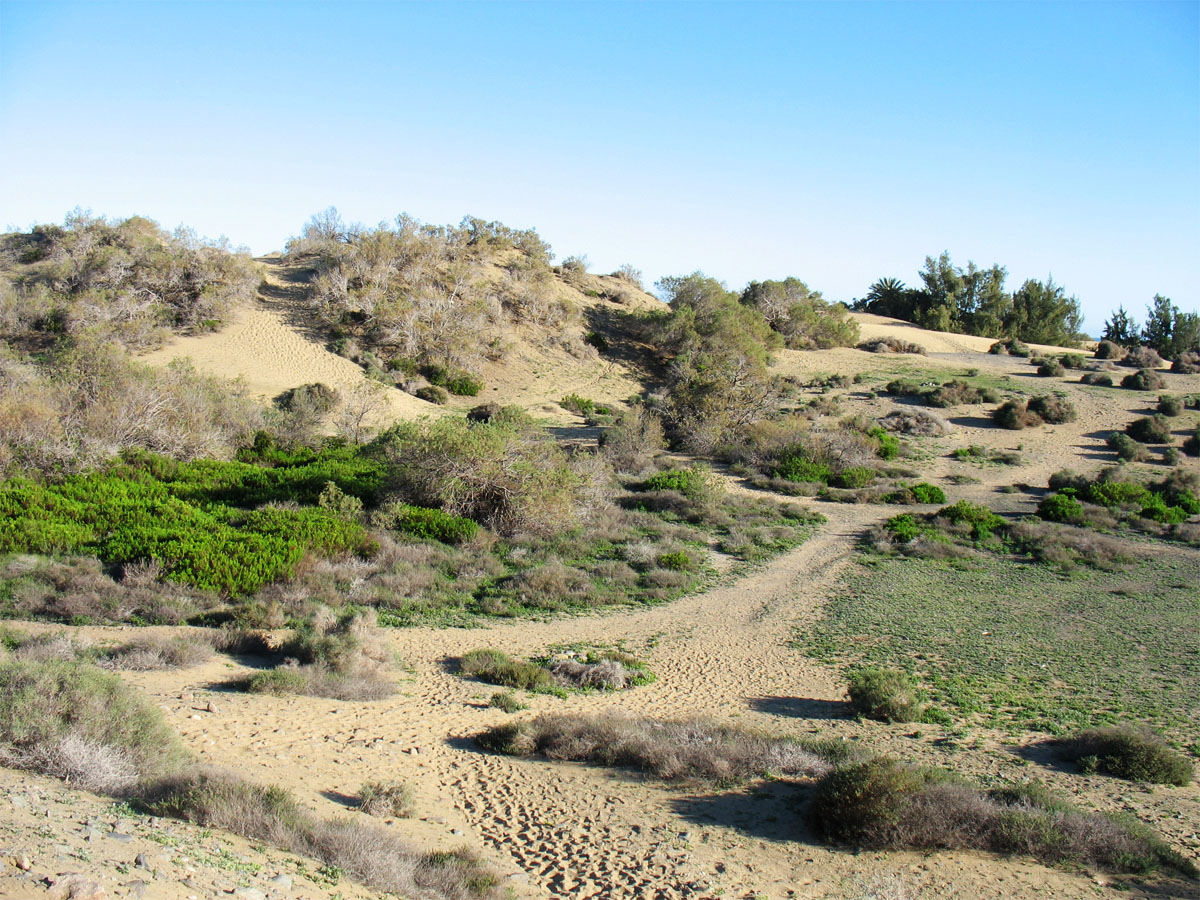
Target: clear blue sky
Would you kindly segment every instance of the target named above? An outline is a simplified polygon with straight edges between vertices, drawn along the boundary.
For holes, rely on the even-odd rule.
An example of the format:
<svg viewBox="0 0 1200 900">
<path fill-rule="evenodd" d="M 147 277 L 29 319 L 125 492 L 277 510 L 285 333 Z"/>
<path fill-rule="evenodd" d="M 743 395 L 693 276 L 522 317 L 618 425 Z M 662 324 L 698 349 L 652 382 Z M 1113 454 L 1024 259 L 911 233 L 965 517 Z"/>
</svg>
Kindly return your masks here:
<svg viewBox="0 0 1200 900">
<path fill-rule="evenodd" d="M 948 249 L 957 263 L 1006 264 L 1011 284 L 1049 274 L 1080 298 L 1093 332 L 1118 302 L 1140 315 L 1155 291 L 1192 310 L 1200 299 L 1200 3 L 521 3 L 425 4 L 17 3 L 0 0 L 0 227 L 59 220 L 76 205 L 110 216 L 146 215 L 169 227 L 182 223 L 264 253 L 279 248 L 317 210 L 336 204 L 347 220 L 373 224 L 403 211 L 434 223 L 458 222 L 466 213 L 538 230 L 561 256 L 586 253 L 595 272 L 632 262 L 651 279 L 700 269 L 739 288 L 748 280 L 796 275 L 835 300 L 859 296 L 881 275 L 915 282 L 925 255 Z"/>
</svg>

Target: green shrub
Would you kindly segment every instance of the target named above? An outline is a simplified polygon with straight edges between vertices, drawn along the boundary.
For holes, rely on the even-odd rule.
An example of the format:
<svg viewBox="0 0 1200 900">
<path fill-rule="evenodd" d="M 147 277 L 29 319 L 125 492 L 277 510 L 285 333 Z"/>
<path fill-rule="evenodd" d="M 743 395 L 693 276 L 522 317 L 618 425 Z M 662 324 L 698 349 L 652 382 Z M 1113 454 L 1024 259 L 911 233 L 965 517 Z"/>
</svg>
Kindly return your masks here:
<svg viewBox="0 0 1200 900">
<path fill-rule="evenodd" d="M 676 571 L 686 571 L 693 568 L 693 562 L 690 556 L 686 552 L 680 551 L 675 551 L 658 555 L 656 560 L 657 564 L 660 568 Z"/>
<path fill-rule="evenodd" d="M 1047 360 L 1038 366 L 1037 372 L 1039 376 L 1048 377 L 1061 377 L 1065 375 L 1065 368 L 1061 363 L 1055 360 Z"/>
<path fill-rule="evenodd" d="M 1050 521 L 1068 523 L 1077 523 L 1083 521 L 1084 517 L 1083 505 L 1072 494 L 1063 492 L 1054 494 L 1046 498 L 1039 504 L 1037 513 L 1040 518 Z"/>
<path fill-rule="evenodd" d="M 713 488 L 711 472 L 701 467 L 695 466 L 685 469 L 671 469 L 653 475 L 643 483 L 643 491 L 674 491 L 694 500 L 702 499 L 710 495 Z"/>
<path fill-rule="evenodd" d="M 283 696 L 304 694 L 308 683 L 306 675 L 297 668 L 277 668 L 256 673 L 248 681 L 245 688 L 248 692 Z"/>
<path fill-rule="evenodd" d="M 944 503 L 946 499 L 945 493 L 940 487 L 926 483 L 917 483 L 910 487 L 916 502 L 924 504 L 931 503 Z"/>
<path fill-rule="evenodd" d="M 794 482 L 811 482 L 828 483 L 834 475 L 830 466 L 824 463 L 815 461 L 810 458 L 802 451 L 794 451 L 780 457 L 773 473 L 775 477 Z"/>
<path fill-rule="evenodd" d="M 867 435 L 875 439 L 878 444 L 877 455 L 885 461 L 892 460 L 899 456 L 900 448 L 900 442 L 896 436 L 879 426 L 873 426 L 867 431 Z"/>
<path fill-rule="evenodd" d="M 1109 480 L 1102 480 L 1087 485 L 1083 491 L 1083 498 L 1089 502 L 1102 506 L 1111 507 L 1126 505 L 1141 505 L 1148 500 L 1150 491 L 1143 486 L 1135 483 Z"/>
<path fill-rule="evenodd" d="M 937 516 L 957 524 L 968 524 L 971 528 L 971 535 L 977 541 L 986 541 L 994 531 L 1004 528 L 1006 522 L 988 508 L 965 500 L 960 500 L 955 504 L 944 508 L 938 512 Z"/>
<path fill-rule="evenodd" d="M 1068 353 L 1060 356 L 1059 361 L 1064 368 L 1075 369 L 1080 369 L 1084 368 L 1086 364 L 1086 359 L 1082 354 Z"/>
<path fill-rule="evenodd" d="M 1170 424 L 1164 415 L 1159 414 L 1152 417 L 1143 417 L 1132 422 L 1126 429 L 1129 436 L 1141 443 L 1154 444 L 1166 444 L 1171 443 L 1172 439 Z"/>
<path fill-rule="evenodd" d="M 885 524 L 885 529 L 893 535 L 899 542 L 908 542 L 913 540 L 928 531 L 928 527 L 924 525 L 911 513 L 906 513 L 890 518 Z"/>
<path fill-rule="evenodd" d="M 1158 410 L 1163 416 L 1174 417 L 1181 415 L 1184 409 L 1184 403 L 1183 398 L 1176 396 L 1168 396 L 1164 395 L 1159 397 Z"/>
<path fill-rule="evenodd" d="M 865 487 L 873 481 L 877 474 L 875 470 L 865 467 L 850 467 L 839 472 L 832 478 L 831 483 L 836 487 L 846 489 L 857 489 Z"/>
<path fill-rule="evenodd" d="M 1108 374 L 1096 372 L 1090 372 L 1083 375 L 1079 381 L 1083 384 L 1107 387 L 1113 387 L 1113 382 L 1112 377 Z"/>
<path fill-rule="evenodd" d="M 1161 736 L 1147 729 L 1128 726 L 1114 726 L 1085 731 L 1055 742 L 1062 756 L 1078 763 L 1085 772 L 1098 772 L 1133 781 L 1168 784 L 1183 786 L 1189 783 L 1193 776 L 1193 765 L 1186 757 L 1170 748 Z"/>
<path fill-rule="evenodd" d="M 1118 360 L 1123 358 L 1126 354 L 1126 350 L 1119 345 L 1111 341 L 1103 340 L 1098 343 L 1094 356 L 1097 359 L 1105 359 Z"/>
<path fill-rule="evenodd" d="M 1030 348 L 1025 344 L 1014 338 L 1002 341 L 997 341 L 990 346 L 988 352 L 995 355 L 1010 355 L 1022 358 L 1028 358 L 1031 354 Z"/>
<path fill-rule="evenodd" d="M 472 540 L 478 532 L 480 526 L 474 521 L 464 517 L 451 515 L 439 509 L 433 509 L 401 503 L 395 503 L 380 511 L 378 518 L 390 528 L 424 539 L 438 541 L 448 544 L 460 544 Z"/>
<path fill-rule="evenodd" d="M 851 704 L 857 713 L 866 717 L 887 722 L 912 722 L 921 718 L 923 708 L 917 697 L 911 677 L 907 673 L 897 670 L 877 668 L 864 668 L 852 673 L 849 679 L 849 692 Z"/>
</svg>

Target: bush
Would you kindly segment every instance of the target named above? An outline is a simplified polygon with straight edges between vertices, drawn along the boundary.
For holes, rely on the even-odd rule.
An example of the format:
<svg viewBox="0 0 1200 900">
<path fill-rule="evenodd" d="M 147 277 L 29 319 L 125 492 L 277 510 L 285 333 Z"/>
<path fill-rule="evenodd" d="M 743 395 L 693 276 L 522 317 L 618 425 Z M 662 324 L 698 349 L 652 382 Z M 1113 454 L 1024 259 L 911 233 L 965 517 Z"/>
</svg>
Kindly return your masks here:
<svg viewBox="0 0 1200 900">
<path fill-rule="evenodd" d="M 1090 372 L 1083 375 L 1080 380 L 1082 384 L 1107 387 L 1113 387 L 1113 382 L 1112 377 L 1107 374 L 1098 372 Z"/>
<path fill-rule="evenodd" d="M 972 538 L 977 541 L 986 541 L 991 537 L 992 533 L 1005 527 L 1005 521 L 985 506 L 961 500 L 955 504 L 944 508 L 937 513 L 938 517 L 955 524 L 969 526 Z"/>
<path fill-rule="evenodd" d="M 686 469 L 671 469 L 655 474 L 644 482 L 641 489 L 647 491 L 674 491 L 694 500 L 702 500 L 712 495 L 716 487 L 712 474 L 709 470 L 697 465 Z"/>
<path fill-rule="evenodd" d="M 1143 827 L 1077 809 L 1035 785 L 1017 785 L 984 791 L 944 771 L 908 766 L 885 757 L 836 768 L 817 783 L 806 816 L 817 834 L 827 841 L 871 850 L 936 849 L 972 849 L 1028 855 L 1046 864 L 1073 862 L 1116 872 L 1145 873 L 1163 865 L 1195 879 L 1196 867 Z"/>
<path fill-rule="evenodd" d="M 1073 369 L 1082 369 L 1086 366 L 1086 361 L 1084 356 L 1080 354 L 1068 353 L 1060 356 L 1059 361 L 1064 368 Z"/>
<path fill-rule="evenodd" d="M 1075 408 L 1069 400 L 1055 395 L 1043 395 L 1034 397 L 1028 401 L 1027 410 L 1049 424 L 1061 424 L 1075 421 L 1077 416 Z"/>
<path fill-rule="evenodd" d="M 915 687 L 910 676 L 903 671 L 877 668 L 865 668 L 851 674 L 848 687 L 851 703 L 856 712 L 862 716 L 887 722 L 908 722 L 920 720 L 924 707 L 917 699 Z"/>
<path fill-rule="evenodd" d="M 867 486 L 875 479 L 877 472 L 873 469 L 861 466 L 844 469 L 833 477 L 831 484 L 836 487 L 846 489 L 859 489 Z"/>
<path fill-rule="evenodd" d="M 975 404 L 986 402 L 998 402 L 998 395 L 994 391 L 987 389 L 979 389 L 965 382 L 957 380 L 951 380 L 925 395 L 927 402 L 934 406 L 945 408 L 958 405 Z"/>
<path fill-rule="evenodd" d="M 527 705 L 521 702 L 516 695 L 508 691 L 493 693 L 489 700 L 488 706 L 492 708 L 497 708 L 509 713 L 514 713 L 528 708 Z"/>
<path fill-rule="evenodd" d="M 1182 445 L 1182 451 L 1189 456 L 1194 457 L 1200 457 L 1200 428 L 1198 428 L 1188 436 L 1184 441 Z"/>
<path fill-rule="evenodd" d="M 1044 499 L 1038 506 L 1037 515 L 1041 518 L 1052 522 L 1075 523 L 1082 522 L 1084 518 L 1084 512 L 1082 504 L 1070 493 L 1056 493 Z"/>
<path fill-rule="evenodd" d="M 828 483 L 833 476 L 833 469 L 825 463 L 816 461 L 808 457 L 804 451 L 794 451 L 780 457 L 772 475 L 778 478 L 797 483 L 810 482 Z"/>
<path fill-rule="evenodd" d="M 1180 374 L 1200 374 L 1200 350 L 1181 353 L 1172 363 L 1171 371 Z"/>
<path fill-rule="evenodd" d="M 449 396 L 448 392 L 444 388 L 433 385 L 429 385 L 420 388 L 414 392 L 414 396 L 425 401 L 439 405 L 443 405 L 448 402 Z"/>
<path fill-rule="evenodd" d="M 318 382 L 303 385 L 286 390 L 277 396 L 274 402 L 279 408 L 292 412 L 308 412 L 319 417 L 331 412 L 341 400 L 338 390 Z"/>
<path fill-rule="evenodd" d="M 897 353 L 921 355 L 925 355 L 925 348 L 918 344 L 892 336 L 874 339 L 858 344 L 857 349 L 875 353 Z"/>
<path fill-rule="evenodd" d="M 1114 451 L 1119 459 L 1123 461 L 1138 461 L 1146 458 L 1146 451 L 1142 445 L 1127 434 L 1120 432 L 1112 432 L 1106 440 L 1107 445 Z"/>
<path fill-rule="evenodd" d="M 1025 344 L 1015 338 L 1010 338 L 1009 340 L 997 341 L 990 346 L 988 352 L 994 355 L 1010 355 L 1022 358 L 1028 358 L 1031 354 L 1030 348 Z"/>
<path fill-rule="evenodd" d="M 946 499 L 945 493 L 940 487 L 926 483 L 918 483 L 911 486 L 910 489 L 914 497 L 915 502 L 924 504 L 935 503 L 944 503 Z"/>
<path fill-rule="evenodd" d="M 1141 346 L 1131 351 L 1120 361 L 1121 365 L 1142 369 L 1156 369 L 1164 362 L 1156 350 L 1145 346 Z"/>
<path fill-rule="evenodd" d="M 1115 726 L 1085 731 L 1054 742 L 1059 752 L 1063 757 L 1075 762 L 1086 772 L 1099 772 L 1128 780 L 1184 786 L 1193 779 L 1193 765 L 1186 757 L 1170 748 L 1161 736 L 1147 729 L 1129 726 Z"/>
<path fill-rule="evenodd" d="M 611 713 L 593 717 L 573 715 L 543 715 L 531 722 L 507 724 L 493 728 L 475 737 L 482 748 L 510 755 L 528 756 L 539 753 L 552 760 L 585 761 L 610 766 L 635 768 L 666 780 L 705 781 L 728 785 L 753 778 L 814 775 L 826 772 L 831 767 L 824 757 L 845 749 L 782 738 L 765 737 L 748 731 L 703 720 L 663 721 Z"/>
<path fill-rule="evenodd" d="M 1103 340 L 1098 343 L 1094 356 L 1096 359 L 1115 360 L 1120 360 L 1125 356 L 1126 352 L 1124 348 L 1114 342 L 1106 340 Z"/>
<path fill-rule="evenodd" d="M 1157 409 L 1163 416 L 1174 417 L 1181 415 L 1184 409 L 1184 399 L 1176 396 L 1164 396 L 1159 397 Z"/>
<path fill-rule="evenodd" d="M 0 663 L 0 759 L 6 765 L 67 779 L 84 789 L 121 796 L 127 794 L 141 779 L 165 776 L 180 768 L 187 756 L 174 732 L 166 723 L 159 709 L 119 678 L 78 663 L 10 660 Z"/>
<path fill-rule="evenodd" d="M 1042 419 L 1035 413 L 1028 410 L 1026 402 L 1014 399 L 1005 402 L 992 413 L 994 419 L 1000 427 L 1012 430 L 1017 430 L 1042 424 Z"/>
<path fill-rule="evenodd" d="M 374 520 L 383 526 L 427 540 L 434 540 L 449 544 L 460 544 L 472 540 L 480 530 L 477 522 L 464 517 L 451 515 L 439 509 L 433 509 L 401 503 L 392 503 L 375 513 Z"/>
<path fill-rule="evenodd" d="M 954 431 L 954 426 L 940 415 L 930 410 L 913 408 L 894 411 L 878 420 L 881 428 L 887 431 L 920 436 L 943 436 Z M 896 455 L 882 457 L 889 460 L 898 454 L 898 442 Z M 891 441 L 897 440 L 892 436 Z"/>
<path fill-rule="evenodd" d="M 1039 365 L 1037 370 L 1038 376 L 1049 377 L 1063 377 L 1065 374 L 1065 368 L 1061 363 L 1055 360 L 1048 360 Z"/>
<path fill-rule="evenodd" d="M 655 458 L 666 449 L 665 435 L 661 419 L 643 406 L 638 405 L 620 414 L 615 423 L 601 432 L 599 444 L 602 455 L 610 462 L 615 470 L 622 473 L 639 474 L 647 469 Z"/>
<path fill-rule="evenodd" d="M 544 693 L 553 692 L 556 686 L 552 675 L 548 670 L 536 664 L 515 659 L 498 650 L 482 649 L 468 652 L 459 661 L 460 674 L 500 686 L 517 688 Z"/>
<path fill-rule="evenodd" d="M 1170 424 L 1164 415 L 1156 415 L 1152 417 L 1139 418 L 1131 423 L 1126 430 L 1130 437 L 1142 443 L 1151 444 L 1169 444 L 1172 440 Z"/>
<path fill-rule="evenodd" d="M 410 818 L 415 815 L 415 799 L 413 789 L 403 782 L 393 781 L 383 782 L 373 781 L 365 783 L 360 789 L 357 796 L 358 804 L 357 808 L 371 816 L 377 816 L 401 818 Z"/>
<path fill-rule="evenodd" d="M 1138 372 L 1125 376 L 1121 382 L 1121 387 L 1132 390 L 1151 391 L 1161 390 L 1166 386 L 1166 382 L 1157 372 L 1149 368 L 1141 368 Z"/>
</svg>

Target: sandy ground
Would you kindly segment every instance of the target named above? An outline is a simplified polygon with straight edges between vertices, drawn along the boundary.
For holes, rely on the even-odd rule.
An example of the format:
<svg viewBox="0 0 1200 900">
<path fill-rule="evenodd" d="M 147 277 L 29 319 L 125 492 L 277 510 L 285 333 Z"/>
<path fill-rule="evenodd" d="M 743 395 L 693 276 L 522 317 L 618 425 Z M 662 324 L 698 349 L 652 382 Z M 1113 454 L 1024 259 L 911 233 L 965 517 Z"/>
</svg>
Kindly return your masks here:
<svg viewBox="0 0 1200 900">
<path fill-rule="evenodd" d="M 426 848 L 472 845 L 494 862 L 520 897 L 627 898 L 989 898 L 1200 897 L 1194 887 L 1143 885 L 1080 873 L 981 854 L 855 854 L 819 847 L 801 824 L 795 789 L 779 783 L 714 796 L 593 767 L 491 756 L 474 748 L 469 736 L 510 717 L 485 705 L 496 689 L 452 675 L 454 657 L 484 646 L 535 656 L 554 645 L 581 642 L 618 643 L 647 659 L 659 680 L 620 695 L 528 696 L 528 712 L 621 710 L 651 716 L 709 715 L 782 733 L 839 735 L 906 758 L 949 764 L 979 777 L 1029 777 L 998 735 L 979 734 L 979 748 L 949 755 L 935 726 L 892 728 L 848 719 L 841 680 L 788 645 L 793 630 L 816 618 L 849 564 L 860 532 L 895 509 L 812 502 L 830 521 L 807 544 L 751 572 L 669 605 L 572 618 L 500 623 L 476 630 L 415 628 L 388 632 L 404 667 L 400 695 L 370 704 L 225 692 L 220 685 L 245 671 L 240 663 L 220 656 L 200 669 L 125 675 L 159 702 L 188 745 L 204 758 L 266 783 L 284 783 L 325 816 L 342 812 L 366 780 L 400 778 L 416 788 L 418 817 L 389 825 Z M 876 317 L 860 316 L 865 337 L 897 332 L 928 347 L 929 357 L 881 355 L 846 349 L 778 355 L 777 370 L 793 375 L 866 372 L 873 381 L 839 391 L 843 413 L 882 415 L 898 401 L 865 392 L 895 374 L 979 372 L 1008 380 L 1012 392 L 1064 391 L 1079 409 L 1078 422 L 1014 432 L 995 429 L 980 406 L 941 410 L 956 427 L 950 436 L 914 440 L 922 479 L 944 483 L 950 499 L 973 499 L 1006 509 L 1032 509 L 1036 492 L 998 493 L 997 488 L 1022 482 L 1038 489 L 1059 468 L 1092 471 L 1112 461 L 1102 438 L 1150 409 L 1157 396 L 1078 385 L 1078 371 L 1062 379 L 1038 378 L 1026 360 L 986 355 L 989 340 L 916 331 Z M 353 380 L 358 368 L 327 353 L 264 301 L 224 333 L 181 341 L 155 356 L 157 362 L 186 351 L 201 365 L 244 375 L 253 390 L 265 396 L 302 382 Z M 1157 822 L 1182 851 L 1200 853 L 1200 787 L 1140 789 L 1109 779 L 1055 774 L 1055 781 L 1101 809 L 1131 809 Z M 569 374 L 514 369 L 496 392 L 499 402 L 541 403 L 573 391 L 600 399 L 620 399 L 636 382 L 629 370 L 598 361 Z M 0 824 L 10 853 L 21 841 L 50 868 L 66 865 L 53 842 L 80 829 L 77 815 L 40 844 L 29 838 L 28 805 L 18 810 L 7 799 L 22 793 L 6 773 L 0 787 Z M 973 465 L 948 458 L 950 450 L 972 444 L 1021 452 L 1019 467 Z M 227 896 L 214 880 L 185 895 L 177 890 L 179 872 L 172 868 L 150 884 L 145 897 Z M 100 840 L 90 857 L 92 870 L 112 873 L 111 894 L 124 895 L 113 866 L 126 859 Z M 1200 392 L 1200 376 L 1166 375 L 1169 393 Z M 326 896 L 305 890 L 259 885 L 271 896 Z M 1147 462 L 1134 468 L 1161 477 L 1163 465 Z M 63 787 L 31 779 L 48 797 Z M 952 475 L 972 475 L 977 483 L 950 485 Z M 1175 420 L 1180 433 L 1196 416 Z M 419 415 L 427 404 L 402 409 Z"/>
</svg>

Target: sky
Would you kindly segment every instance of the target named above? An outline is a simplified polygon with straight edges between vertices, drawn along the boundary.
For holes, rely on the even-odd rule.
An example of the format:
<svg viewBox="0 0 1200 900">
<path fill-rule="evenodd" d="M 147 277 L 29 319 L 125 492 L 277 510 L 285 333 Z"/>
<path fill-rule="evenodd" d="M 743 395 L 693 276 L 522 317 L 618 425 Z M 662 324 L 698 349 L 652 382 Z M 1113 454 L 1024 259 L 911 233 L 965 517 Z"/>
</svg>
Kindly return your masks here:
<svg viewBox="0 0 1200 900">
<path fill-rule="evenodd" d="M 469 214 L 539 231 L 560 257 L 586 254 L 592 271 L 607 272 L 629 262 L 653 280 L 700 270 L 738 290 L 752 279 L 799 277 L 831 299 L 849 301 L 885 275 L 916 283 L 925 257 L 947 250 L 956 264 L 1006 265 L 1011 290 L 1027 278 L 1053 278 L 1079 299 L 1093 334 L 1119 303 L 1140 317 L 1156 292 L 1188 311 L 1200 305 L 1200 2 L 1066 3 L 544 3 L 23 3 L 0 0 L 0 228 L 60 221 L 76 206 L 110 217 L 146 215 L 170 229 L 181 224 L 262 253 L 280 249 L 316 211 L 335 205 L 346 221 L 374 225 L 405 212 L 427 222 L 449 225 Z"/>
</svg>

